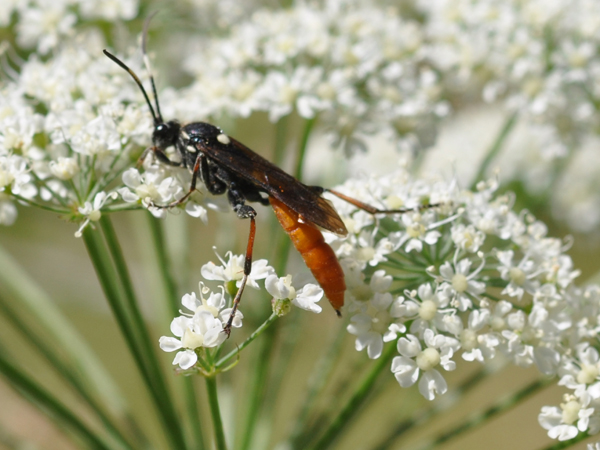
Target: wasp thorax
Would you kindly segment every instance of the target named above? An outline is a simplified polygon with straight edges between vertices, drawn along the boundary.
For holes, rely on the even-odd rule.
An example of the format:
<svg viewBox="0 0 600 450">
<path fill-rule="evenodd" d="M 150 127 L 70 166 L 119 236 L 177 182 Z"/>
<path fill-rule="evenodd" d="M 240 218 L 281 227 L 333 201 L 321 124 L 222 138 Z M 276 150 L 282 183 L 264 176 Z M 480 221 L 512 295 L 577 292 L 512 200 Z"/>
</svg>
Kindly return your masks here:
<svg viewBox="0 0 600 450">
<path fill-rule="evenodd" d="M 178 138 L 181 130 L 181 126 L 177 121 L 161 122 L 156 126 L 153 133 L 152 138 L 154 145 L 160 149 L 165 149 L 176 144 Z"/>
<path fill-rule="evenodd" d="M 221 129 L 213 125 L 203 122 L 195 122 L 186 125 L 183 127 L 182 132 L 188 134 L 191 142 L 198 143 L 203 143 L 207 145 L 216 141 L 222 142 L 218 138 L 218 136 L 223 134 Z"/>
</svg>

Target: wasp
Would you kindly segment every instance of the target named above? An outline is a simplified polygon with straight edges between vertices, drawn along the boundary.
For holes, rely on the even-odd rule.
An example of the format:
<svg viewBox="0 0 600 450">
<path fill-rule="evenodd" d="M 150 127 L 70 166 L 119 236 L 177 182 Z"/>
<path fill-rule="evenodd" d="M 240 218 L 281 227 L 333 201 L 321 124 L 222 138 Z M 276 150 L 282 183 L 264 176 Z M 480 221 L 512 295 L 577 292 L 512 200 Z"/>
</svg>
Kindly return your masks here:
<svg viewBox="0 0 600 450">
<path fill-rule="evenodd" d="M 157 206 L 170 208 L 182 203 L 194 192 L 199 179 L 213 196 L 225 194 L 238 218 L 250 220 L 250 228 L 244 263 L 243 276 L 240 286 L 233 300 L 232 311 L 224 330 L 228 335 L 248 277 L 251 271 L 253 246 L 256 233 L 256 210 L 246 202 L 255 202 L 272 207 L 278 220 L 316 279 L 339 317 L 346 289 L 343 270 L 332 248 L 325 242 L 321 229 L 343 236 L 348 234 L 346 226 L 334 208 L 322 195 L 328 192 L 372 214 L 405 213 L 413 209 L 382 210 L 333 190 L 304 184 L 224 132 L 219 127 L 203 122 L 181 123 L 176 120 L 165 121 L 161 114 L 156 88 L 146 50 L 146 28 L 142 40 L 142 51 L 145 65 L 148 72 L 155 102 L 154 107 L 138 76 L 125 63 L 104 49 L 105 55 L 129 73 L 142 92 L 153 119 L 152 145 L 144 153 L 151 151 L 159 161 L 165 164 L 190 169 L 192 177 L 189 191 L 181 198 L 170 204 Z M 172 147 L 176 149 L 180 157 L 177 161 L 171 160 L 165 151 Z"/>
</svg>

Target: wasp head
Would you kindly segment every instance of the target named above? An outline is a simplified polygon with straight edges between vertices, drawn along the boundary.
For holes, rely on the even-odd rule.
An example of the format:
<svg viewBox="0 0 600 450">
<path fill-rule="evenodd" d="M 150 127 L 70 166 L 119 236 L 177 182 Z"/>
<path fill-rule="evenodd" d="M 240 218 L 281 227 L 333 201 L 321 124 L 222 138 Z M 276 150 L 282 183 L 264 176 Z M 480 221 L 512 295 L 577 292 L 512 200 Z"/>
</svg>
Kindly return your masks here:
<svg viewBox="0 0 600 450">
<path fill-rule="evenodd" d="M 171 146 L 173 146 L 176 144 L 181 132 L 181 125 L 176 121 L 171 121 L 167 122 L 161 122 L 156 125 L 153 132 L 152 139 L 154 146 L 162 150 L 164 150 Z"/>
</svg>

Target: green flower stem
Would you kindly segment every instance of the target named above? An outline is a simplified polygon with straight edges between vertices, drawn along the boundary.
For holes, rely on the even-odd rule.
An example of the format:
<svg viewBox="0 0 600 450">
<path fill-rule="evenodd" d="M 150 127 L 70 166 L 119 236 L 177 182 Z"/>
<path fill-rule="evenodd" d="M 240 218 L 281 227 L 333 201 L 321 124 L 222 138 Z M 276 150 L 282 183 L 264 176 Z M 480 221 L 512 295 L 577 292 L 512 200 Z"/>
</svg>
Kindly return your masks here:
<svg viewBox="0 0 600 450">
<path fill-rule="evenodd" d="M 62 376 L 79 395 L 82 400 L 87 403 L 90 408 L 104 425 L 107 431 L 118 446 L 123 449 L 128 449 L 132 450 L 138 448 L 139 446 L 131 442 L 119 428 L 114 421 L 120 422 L 116 417 L 111 417 L 106 409 L 94 396 L 88 389 L 83 380 L 65 363 L 61 359 L 51 346 L 47 345 L 45 340 L 39 335 L 36 329 L 29 326 L 23 321 L 20 318 L 4 299 L 0 297 L 0 309 L 4 315 L 8 318 L 12 326 L 20 332 L 21 338 L 28 342 L 44 357 L 51 367 L 55 369 L 58 374 Z"/>
<path fill-rule="evenodd" d="M 148 342 L 143 342 L 143 331 L 136 327 L 137 321 L 128 307 L 129 301 L 124 290 L 123 282 L 112 263 L 111 258 L 103 241 L 90 227 L 86 227 L 83 232 L 83 238 L 105 296 L 111 308 L 131 353 L 136 363 L 161 419 L 165 433 L 169 440 L 172 448 L 179 450 L 186 448 L 180 424 L 176 414 L 158 365 L 153 354 L 148 355 L 145 351 L 149 346 Z"/>
<path fill-rule="evenodd" d="M 229 353 L 218 361 L 215 367 L 218 370 L 223 369 L 226 363 L 231 359 L 236 356 L 238 356 L 241 351 L 259 336 L 279 317 L 273 312 L 270 317 L 262 324 L 241 344 L 234 350 Z"/>
<path fill-rule="evenodd" d="M 88 168 L 85 172 L 78 177 L 80 181 L 80 187 L 79 191 L 85 198 L 87 193 L 91 192 L 91 187 L 95 185 L 96 177 L 95 169 L 98 160 L 97 155 L 93 155 L 90 161 L 86 163 L 82 163 Z M 87 179 L 87 186 L 83 186 Z M 82 161 L 79 161 L 80 167 L 82 167 L 81 165 Z"/>
<path fill-rule="evenodd" d="M 285 158 L 285 151 L 287 142 L 288 126 L 290 120 L 290 116 L 288 115 L 279 119 L 275 126 L 275 140 L 273 156 L 273 161 L 277 166 L 281 166 Z"/>
<path fill-rule="evenodd" d="M 322 356 L 315 366 L 313 371 L 310 376 L 306 390 L 306 395 L 297 415 L 293 421 L 294 427 L 288 440 L 291 444 L 291 448 L 299 448 L 299 441 L 306 428 L 311 409 L 315 406 L 316 402 L 323 391 L 339 359 L 344 354 L 341 350 L 344 340 L 348 334 L 341 332 L 337 332 L 333 341 L 327 350 Z"/>
<path fill-rule="evenodd" d="M 67 407 L 24 373 L 20 371 L 17 367 L 10 363 L 4 352 L 0 352 L 0 371 L 7 379 L 16 390 L 23 394 L 23 397 L 30 401 L 37 406 L 49 412 L 51 417 L 61 426 L 67 429 L 83 443 L 85 448 L 97 450 L 115 450 L 104 439 L 96 434 L 90 429 Z"/>
<path fill-rule="evenodd" d="M 166 295 L 166 300 L 168 305 L 170 317 L 175 317 L 179 315 L 180 304 L 180 300 L 177 294 L 177 286 L 173 276 L 169 269 L 172 265 L 168 257 L 162 222 L 154 217 L 150 213 L 146 213 L 145 216 L 147 224 L 151 234 L 151 241 L 156 259 L 156 268 L 162 285 Z"/>
<path fill-rule="evenodd" d="M 123 254 L 111 221 L 105 214 L 100 220 L 100 225 L 115 265 L 117 274 L 121 280 L 126 296 L 128 308 L 134 321 L 134 328 L 139 331 L 140 343 L 145 347 L 143 351 L 146 356 L 148 367 L 152 374 L 155 384 L 165 396 L 164 400 L 169 407 L 165 413 L 170 415 L 171 421 L 178 423 L 177 414 L 173 406 L 174 401 L 168 388 L 161 365 L 157 357 L 155 346 L 139 309 L 133 286 Z M 167 295 L 167 301 L 172 317 L 177 316 L 179 311 L 175 283 L 168 270 L 170 266 L 166 253 L 161 224 L 147 212 L 148 221 L 152 235 L 152 242 L 154 246 L 159 274 Z M 183 377 L 182 382 L 186 400 L 186 411 L 192 416 L 186 416 L 191 422 L 190 428 L 196 441 L 192 447 L 200 450 L 203 440 L 199 424 L 201 423 L 196 402 L 196 397 L 191 379 Z"/>
<path fill-rule="evenodd" d="M 426 275 L 425 265 L 418 267 L 406 265 L 400 262 L 396 259 L 392 257 L 385 255 L 390 261 L 384 261 L 379 263 L 378 266 L 385 266 L 402 272 L 413 273 L 420 275 Z"/>
<path fill-rule="evenodd" d="M 273 360 L 272 355 L 275 327 L 267 329 L 265 335 L 260 341 L 257 341 L 255 361 L 257 361 L 256 368 L 251 374 L 251 378 L 248 384 L 245 408 L 245 415 L 241 425 L 241 430 L 239 434 L 241 440 L 240 444 L 236 447 L 240 450 L 246 450 L 253 448 L 252 445 L 257 423 L 260 417 L 264 417 L 263 411 L 266 389 L 269 384 L 269 370 Z"/>
<path fill-rule="evenodd" d="M 454 391 L 444 403 L 440 404 L 431 404 L 419 412 L 411 414 L 409 418 L 401 422 L 393 428 L 390 433 L 381 440 L 372 450 L 385 450 L 393 447 L 396 440 L 415 427 L 419 425 L 429 423 L 435 416 L 447 411 L 470 391 L 479 385 L 479 383 L 487 379 L 490 372 L 488 368 L 482 368 L 474 374 L 463 381 Z"/>
<path fill-rule="evenodd" d="M 179 315 L 179 308 L 180 302 L 178 301 L 177 286 L 170 269 L 173 265 L 167 253 L 167 244 L 165 238 L 163 221 L 157 219 L 147 212 L 145 215 L 146 222 L 150 231 L 152 247 L 155 258 L 152 258 L 155 270 L 159 276 L 157 281 L 159 282 L 165 295 L 166 303 L 168 307 L 168 317 L 175 317 Z M 200 450 L 205 448 L 201 424 L 202 422 L 197 401 L 198 397 L 192 377 L 179 377 L 178 380 L 182 388 L 181 395 L 184 399 L 185 417 L 192 443 L 191 447 Z"/>
<path fill-rule="evenodd" d="M 50 193 L 53 200 L 61 204 L 63 207 L 68 208 L 71 201 L 66 199 L 65 197 L 56 193 L 51 187 L 47 185 L 45 181 L 40 178 L 33 170 L 28 173 L 30 173 L 37 183 L 38 183 L 47 189 L 48 193 Z M 75 188 L 74 192 L 79 195 L 79 194 Z"/>
<path fill-rule="evenodd" d="M 102 210 L 103 214 L 105 213 L 109 213 L 125 211 L 136 211 L 145 209 L 139 204 L 137 203 L 119 203 L 121 204 L 110 205 L 103 207 Z"/>
<path fill-rule="evenodd" d="M 499 153 L 517 121 L 518 114 L 515 112 L 510 115 L 506 120 L 496 138 L 488 150 L 486 155 L 480 166 L 478 171 L 472 182 L 470 189 L 475 191 L 477 183 L 485 177 L 490 165 Z"/>
<path fill-rule="evenodd" d="M 126 264 L 122 250 L 110 218 L 106 215 L 102 215 L 98 223 L 105 239 L 106 246 L 111 256 L 114 267 L 114 272 L 122 289 L 123 297 L 125 301 L 121 306 L 128 314 L 132 330 L 138 334 L 139 344 L 143 346 L 143 354 L 147 357 L 151 358 L 154 353 L 153 348 L 150 343 L 150 337 L 143 318 L 139 309 L 137 300 L 128 268 Z M 160 366 L 156 361 L 156 368 L 160 371 Z"/>
<path fill-rule="evenodd" d="M 86 191 L 88 196 L 93 196 L 98 192 L 105 189 L 108 186 L 117 178 L 121 176 L 123 172 L 131 167 L 129 164 L 125 163 L 123 165 L 119 170 L 114 170 L 117 164 L 121 158 L 126 152 L 125 150 L 120 150 L 113 159 L 109 167 L 100 177 L 96 182 L 88 186 Z M 123 148 L 129 144 L 130 143 L 123 144 Z M 94 178 L 96 177 L 90 177 L 90 180 Z"/>
<path fill-rule="evenodd" d="M 439 254 L 437 260 L 439 265 L 448 260 L 451 259 L 450 255 L 455 251 L 454 244 L 452 239 L 444 239 L 438 246 L 439 250 Z"/>
<path fill-rule="evenodd" d="M 56 305 L 28 274 L 24 272 L 13 258 L 0 247 L 0 281 L 3 291 L 7 291 L 11 294 L 6 300 L 18 305 L 19 311 L 27 318 L 31 328 L 43 334 L 45 339 L 61 349 L 61 354 L 70 371 L 75 375 L 96 400 L 100 401 L 120 422 L 130 420 L 131 414 L 127 411 L 127 407 L 123 400 L 123 395 L 114 381 L 94 353 L 87 345 L 85 341 L 62 314 Z M 0 303 L 5 301 L 4 296 L 0 296 Z"/>
<path fill-rule="evenodd" d="M 405 261 L 408 265 L 404 267 L 408 268 L 413 267 L 416 265 L 427 266 L 428 263 L 421 257 L 416 257 L 415 252 L 406 253 L 402 251 L 398 251 L 392 256 L 396 257 L 392 260 L 398 263 L 396 264 L 402 265 Z M 419 271 L 423 269 L 411 269 Z"/>
<path fill-rule="evenodd" d="M 384 350 L 380 358 L 375 361 L 372 368 L 364 377 L 358 385 L 356 390 L 346 403 L 341 410 L 315 444 L 309 447 L 312 450 L 320 450 L 328 448 L 331 443 L 339 436 L 341 432 L 349 423 L 351 418 L 359 412 L 360 407 L 367 398 L 371 391 L 377 379 L 384 369 L 386 369 L 397 352 L 395 343 L 390 343 Z"/>
<path fill-rule="evenodd" d="M 538 392 L 555 380 L 549 377 L 537 380 L 531 383 L 524 388 L 516 392 L 509 397 L 501 400 L 489 408 L 481 412 L 473 414 L 462 423 L 458 425 L 453 429 L 436 437 L 420 450 L 427 450 L 439 448 L 443 444 L 451 439 L 456 437 L 492 419 L 492 418 L 517 406 L 526 398 Z"/>
<path fill-rule="evenodd" d="M 165 396 L 165 400 L 169 403 L 173 402 L 169 397 L 169 393 L 162 368 L 158 360 L 154 345 L 141 313 L 139 309 L 137 300 L 127 265 L 111 221 L 106 215 L 103 215 L 99 222 L 100 227 L 102 231 L 115 268 L 115 272 L 123 289 L 125 303 L 122 305 L 127 312 L 130 320 L 129 327 L 138 335 L 138 340 L 137 344 L 146 361 L 146 369 L 150 371 L 151 375 L 154 379 L 155 384 Z M 172 413 L 175 416 L 174 410 Z"/>
<path fill-rule="evenodd" d="M 214 376 L 205 378 L 206 382 L 206 387 L 212 419 L 215 436 L 216 446 L 217 450 L 227 450 L 222 420 L 221 419 L 218 397 L 216 378 Z"/>
<path fill-rule="evenodd" d="M 60 215 L 67 215 L 72 211 L 69 209 L 61 209 L 57 208 L 44 204 L 35 202 L 10 192 L 10 196 L 15 199 L 28 205 L 34 207 Z"/>
<path fill-rule="evenodd" d="M 294 175 L 297 179 L 301 179 L 303 170 L 306 152 L 307 146 L 311 133 L 316 122 L 316 117 L 306 120 L 296 156 Z"/>
</svg>

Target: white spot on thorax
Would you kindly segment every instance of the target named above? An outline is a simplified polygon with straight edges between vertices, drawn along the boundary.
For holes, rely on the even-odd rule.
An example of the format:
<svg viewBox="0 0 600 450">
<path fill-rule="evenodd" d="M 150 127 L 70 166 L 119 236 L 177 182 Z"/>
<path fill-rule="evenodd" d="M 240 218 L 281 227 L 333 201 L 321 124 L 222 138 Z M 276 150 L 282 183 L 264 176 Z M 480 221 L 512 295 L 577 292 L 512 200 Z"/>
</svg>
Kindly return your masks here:
<svg viewBox="0 0 600 450">
<path fill-rule="evenodd" d="M 225 145 L 227 145 L 231 142 L 229 137 L 225 134 L 222 133 L 217 136 L 217 140 L 221 143 Z"/>
<path fill-rule="evenodd" d="M 189 134 L 186 132 L 182 130 L 181 131 L 181 135 L 184 139 L 189 140 L 190 138 Z"/>
<path fill-rule="evenodd" d="M 195 153 L 197 152 L 197 148 L 195 146 L 191 145 L 187 145 L 186 148 L 190 153 Z"/>
</svg>

